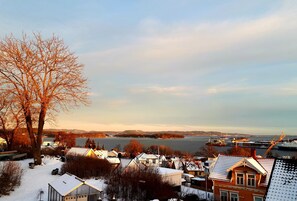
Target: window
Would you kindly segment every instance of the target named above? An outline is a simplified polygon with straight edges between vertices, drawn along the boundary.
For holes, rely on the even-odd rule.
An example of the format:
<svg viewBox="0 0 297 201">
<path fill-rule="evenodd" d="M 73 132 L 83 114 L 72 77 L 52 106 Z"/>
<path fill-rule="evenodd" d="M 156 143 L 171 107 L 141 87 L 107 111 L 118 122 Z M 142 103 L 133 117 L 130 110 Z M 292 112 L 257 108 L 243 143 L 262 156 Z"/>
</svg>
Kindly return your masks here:
<svg viewBox="0 0 297 201">
<path fill-rule="evenodd" d="M 263 197 L 258 196 L 254 196 L 254 201 L 263 201 Z"/>
<path fill-rule="evenodd" d="M 239 185 L 244 185 L 244 174 L 242 173 L 237 173 L 236 176 L 236 184 Z"/>
<path fill-rule="evenodd" d="M 230 193 L 230 201 L 238 201 L 239 200 L 238 197 L 238 193 Z"/>
<path fill-rule="evenodd" d="M 228 199 L 228 192 L 226 191 L 220 191 L 220 201 L 227 201 Z"/>
<path fill-rule="evenodd" d="M 247 177 L 247 186 L 250 186 L 255 187 L 256 185 L 255 179 L 255 175 L 251 174 L 248 174 Z"/>
</svg>

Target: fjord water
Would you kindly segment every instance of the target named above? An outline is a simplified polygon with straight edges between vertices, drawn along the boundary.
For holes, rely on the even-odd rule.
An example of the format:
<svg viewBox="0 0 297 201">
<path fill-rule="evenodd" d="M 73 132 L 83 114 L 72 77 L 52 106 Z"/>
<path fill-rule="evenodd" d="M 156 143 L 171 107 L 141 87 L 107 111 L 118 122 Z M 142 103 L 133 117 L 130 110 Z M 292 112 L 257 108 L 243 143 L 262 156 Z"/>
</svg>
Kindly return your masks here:
<svg viewBox="0 0 297 201">
<path fill-rule="evenodd" d="M 148 147 L 151 145 L 164 145 L 169 147 L 174 150 L 177 150 L 192 153 L 199 151 L 205 144 L 209 140 L 210 136 L 192 136 L 188 137 L 175 139 L 164 139 L 144 138 L 116 137 L 98 138 L 93 139 L 101 148 L 104 144 L 104 149 L 110 150 L 116 147 L 116 146 L 120 146 L 120 149 L 123 150 L 124 146 L 130 142 L 133 139 L 138 141 L 146 147 Z M 274 149 L 272 151 L 273 154 L 277 154 L 280 156 L 292 156 L 297 155 L 296 151 L 286 151 Z M 254 141 L 271 140 L 276 136 L 261 135 L 263 136 L 251 136 L 249 140 Z M 84 146 L 87 139 L 85 138 L 76 138 L 76 146 Z M 215 147 L 219 152 L 223 152 L 231 148 L 227 146 L 225 147 Z M 257 154 L 262 155 L 265 153 L 266 149 L 257 149 Z M 286 140 L 291 139 L 296 139 L 297 136 L 289 136 L 284 139 Z"/>
</svg>

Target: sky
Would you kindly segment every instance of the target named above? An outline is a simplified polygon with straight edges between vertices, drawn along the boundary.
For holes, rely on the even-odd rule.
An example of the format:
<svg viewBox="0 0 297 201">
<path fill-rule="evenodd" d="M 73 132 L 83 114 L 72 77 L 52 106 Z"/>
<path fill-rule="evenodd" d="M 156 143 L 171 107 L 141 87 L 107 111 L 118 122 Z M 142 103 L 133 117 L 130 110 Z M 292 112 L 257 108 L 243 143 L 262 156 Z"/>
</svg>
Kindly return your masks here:
<svg viewBox="0 0 297 201">
<path fill-rule="evenodd" d="M 18 37 L 25 33 L 30 35 L 34 32 L 39 32 L 46 38 L 54 34 L 60 37 L 78 57 L 80 63 L 84 64 L 84 71 L 90 90 L 91 104 L 58 114 L 55 124 L 47 124 L 45 128 L 60 128 L 105 131 L 138 130 L 154 131 L 179 130 L 183 131 L 190 130 L 219 131 L 223 132 L 279 135 L 283 130 L 286 135 L 297 135 L 297 1 L 275 0 L 227 0 L 223 1 L 187 0 L 138 0 L 116 0 L 110 1 L 88 0 L 42 0 L 0 0 L 0 39 L 11 33 Z"/>
</svg>

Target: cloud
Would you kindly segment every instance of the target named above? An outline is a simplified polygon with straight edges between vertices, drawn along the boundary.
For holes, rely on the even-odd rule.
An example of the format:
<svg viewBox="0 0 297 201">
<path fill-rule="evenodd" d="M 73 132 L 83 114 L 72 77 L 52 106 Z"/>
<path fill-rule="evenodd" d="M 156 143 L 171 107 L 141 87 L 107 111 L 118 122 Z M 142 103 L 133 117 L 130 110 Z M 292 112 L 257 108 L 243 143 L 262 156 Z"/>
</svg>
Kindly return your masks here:
<svg viewBox="0 0 297 201">
<path fill-rule="evenodd" d="M 88 64 L 92 63 L 94 71 L 111 72 L 127 72 L 142 73 L 185 72 L 195 70 L 198 74 L 210 72 L 215 69 L 226 68 L 244 68 L 248 64 L 258 64 L 288 61 L 295 61 L 297 56 L 297 45 L 291 41 L 296 41 L 297 37 L 297 26 L 296 22 L 297 18 L 293 12 L 278 12 L 256 19 L 246 19 L 211 22 L 198 22 L 189 24 L 179 23 L 167 25 L 155 20 L 143 20 L 146 22 L 141 22 L 139 29 L 144 30 L 143 26 L 147 24 L 149 31 L 145 33 L 141 32 L 133 41 L 115 48 L 105 50 L 81 55 L 82 60 Z M 151 31 L 156 26 L 159 31 Z"/>
<path fill-rule="evenodd" d="M 187 96 L 191 94 L 192 88 L 191 87 L 179 86 L 171 86 L 167 87 L 155 86 L 150 86 L 148 87 L 138 87 L 132 88 L 131 87 L 130 92 L 135 93 L 150 93 L 162 95 L 183 96 Z"/>
</svg>

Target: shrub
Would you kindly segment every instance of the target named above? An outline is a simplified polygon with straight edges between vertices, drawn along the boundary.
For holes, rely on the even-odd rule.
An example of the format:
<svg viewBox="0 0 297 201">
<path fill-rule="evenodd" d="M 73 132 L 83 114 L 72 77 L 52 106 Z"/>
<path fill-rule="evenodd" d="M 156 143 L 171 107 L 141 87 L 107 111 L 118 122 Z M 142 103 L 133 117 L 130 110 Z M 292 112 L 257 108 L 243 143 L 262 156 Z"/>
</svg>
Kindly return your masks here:
<svg viewBox="0 0 297 201">
<path fill-rule="evenodd" d="M 156 170 L 149 168 L 145 169 L 130 171 L 121 171 L 119 170 L 115 171 L 107 181 L 108 185 L 106 189 L 106 193 L 111 197 L 115 196 L 124 200 L 153 200 L 151 199 L 167 200 L 168 198 L 177 197 L 177 194 L 173 191 L 173 186 L 168 183 L 163 181 L 161 177 Z"/>
<path fill-rule="evenodd" d="M 64 147 L 57 147 L 53 149 L 48 147 L 46 147 L 41 150 L 41 154 L 54 157 L 55 156 L 60 156 L 64 155 Z"/>
<path fill-rule="evenodd" d="M 20 166 L 19 163 L 13 161 L 10 161 L 6 162 L 0 163 L 0 196 L 3 195 L 9 195 L 10 191 L 14 190 L 14 188 L 20 185 L 22 175 L 23 171 Z"/>
<path fill-rule="evenodd" d="M 107 160 L 95 158 L 81 156 L 75 155 L 71 155 L 73 156 L 67 156 L 67 158 L 66 162 L 62 165 L 61 170 L 62 174 L 68 172 L 77 176 L 81 178 L 102 177 L 109 175 L 112 169 L 111 165 Z"/>
</svg>

